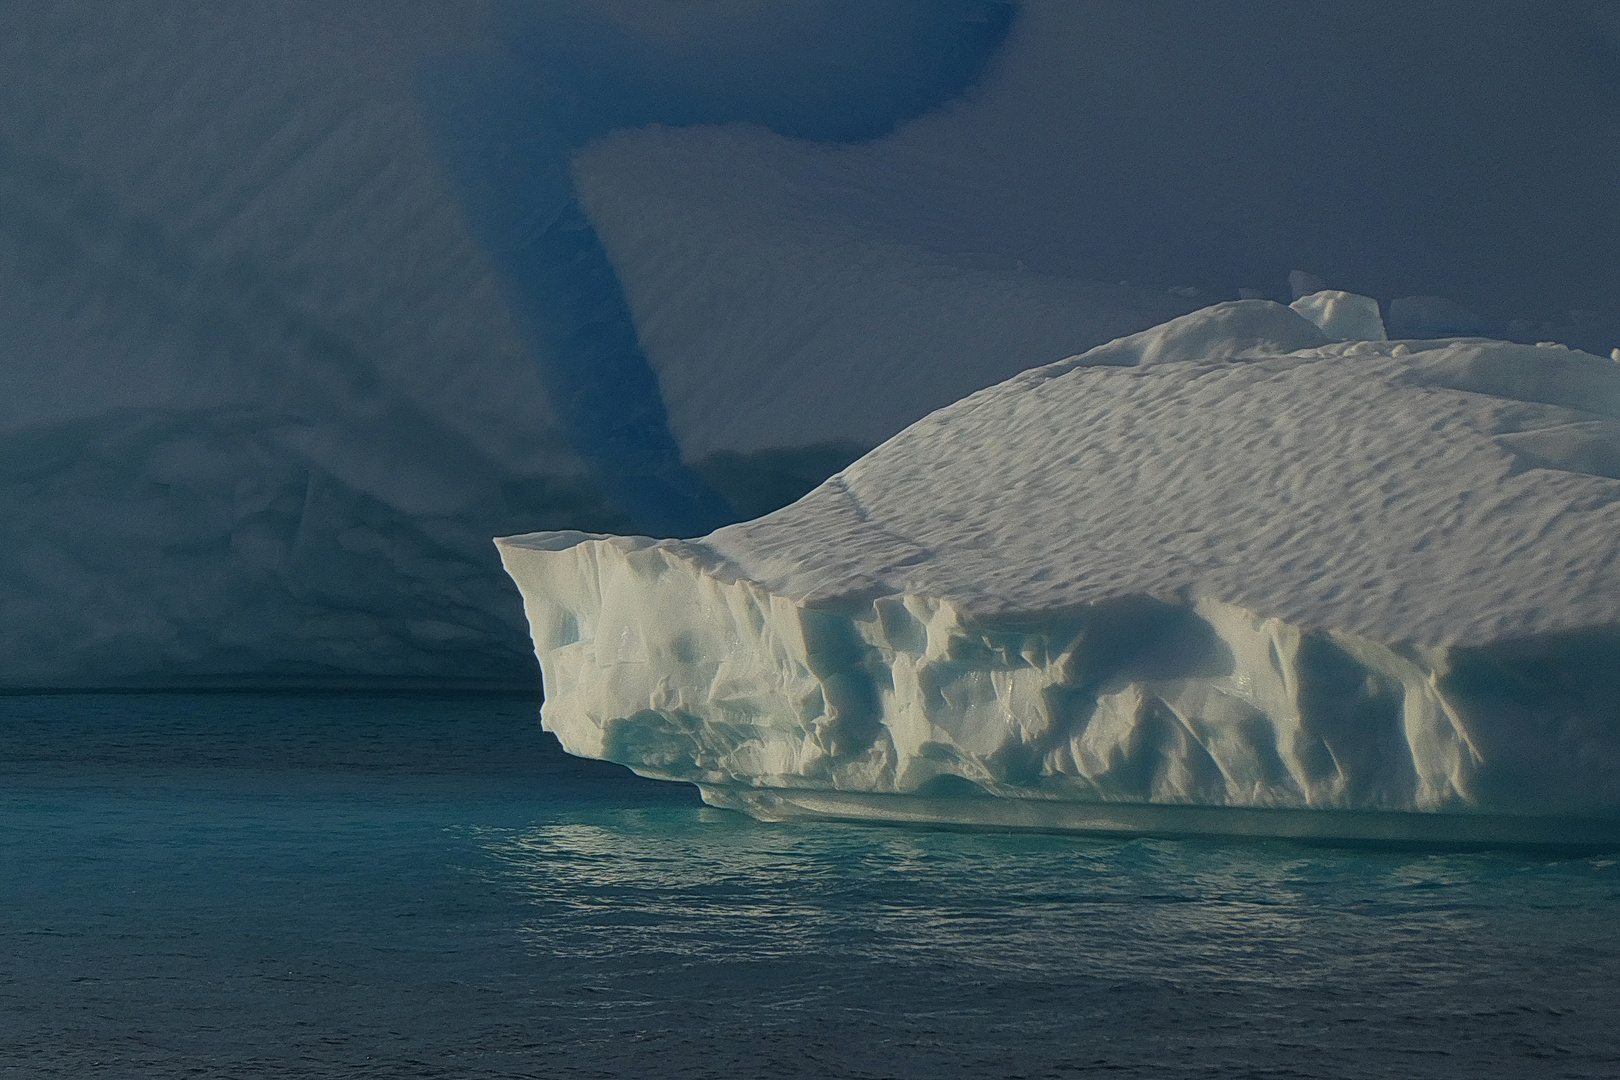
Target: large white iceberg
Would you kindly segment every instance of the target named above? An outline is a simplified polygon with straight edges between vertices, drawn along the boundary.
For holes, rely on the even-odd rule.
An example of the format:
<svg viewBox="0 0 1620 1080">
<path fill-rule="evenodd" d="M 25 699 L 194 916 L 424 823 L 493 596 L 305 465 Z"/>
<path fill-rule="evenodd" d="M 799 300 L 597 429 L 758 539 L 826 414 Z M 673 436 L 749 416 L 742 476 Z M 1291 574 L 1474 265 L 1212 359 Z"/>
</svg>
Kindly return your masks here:
<svg viewBox="0 0 1620 1080">
<path fill-rule="evenodd" d="M 642 774 L 697 783 L 707 801 L 769 818 L 809 815 L 1064 827 L 1447 839 L 1578 839 L 1611 830 L 1620 794 L 1620 364 L 1580 352 L 1486 340 L 1334 341 L 1309 315 L 1357 307 L 1336 296 L 1298 311 L 1264 300 L 1221 304 L 1014 378 L 925 417 L 788 508 L 690 542 L 552 531 L 499 540 L 505 565 L 522 590 L 546 689 L 542 720 L 572 753 L 622 762 Z"/>
</svg>

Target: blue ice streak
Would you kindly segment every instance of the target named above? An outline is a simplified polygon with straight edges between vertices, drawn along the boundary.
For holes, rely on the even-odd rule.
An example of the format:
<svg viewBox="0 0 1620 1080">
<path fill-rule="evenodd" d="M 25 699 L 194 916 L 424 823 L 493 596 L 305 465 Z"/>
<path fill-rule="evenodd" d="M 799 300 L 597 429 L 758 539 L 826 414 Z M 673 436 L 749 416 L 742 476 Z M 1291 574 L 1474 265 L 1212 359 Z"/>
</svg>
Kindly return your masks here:
<svg viewBox="0 0 1620 1080">
<path fill-rule="evenodd" d="M 424 110 L 439 133 L 470 224 L 508 286 L 513 307 L 532 344 L 568 442 L 640 529 L 660 536 L 697 536 L 737 518 L 735 510 L 681 461 L 654 372 L 640 348 L 629 306 L 607 253 L 579 204 L 568 165 L 575 151 L 617 127 L 751 122 L 788 136 L 827 142 L 870 140 L 960 94 L 978 77 L 1010 28 L 1014 9 L 1002 0 L 921 0 L 873 5 L 853 0 L 826 0 L 738 18 L 713 32 L 645 36 L 579 5 L 512 3 L 498 4 L 491 50 L 434 68 L 423 81 Z"/>
</svg>

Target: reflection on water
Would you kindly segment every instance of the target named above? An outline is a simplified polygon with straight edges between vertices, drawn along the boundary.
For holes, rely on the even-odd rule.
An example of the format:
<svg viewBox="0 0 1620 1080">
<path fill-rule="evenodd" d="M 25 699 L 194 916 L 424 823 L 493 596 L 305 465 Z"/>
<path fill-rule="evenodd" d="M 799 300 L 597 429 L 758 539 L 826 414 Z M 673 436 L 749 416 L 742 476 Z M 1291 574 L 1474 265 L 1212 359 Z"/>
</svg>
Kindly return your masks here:
<svg viewBox="0 0 1620 1080">
<path fill-rule="evenodd" d="M 1087 1062 L 1151 1076 L 1176 1066 L 1239 1075 L 1274 1070 L 1309 1076 L 1371 1076 L 1415 1068 L 1423 1075 L 1521 1076 L 1527 1062 L 1555 1058 L 1563 1075 L 1603 1075 L 1616 1064 L 1614 981 L 1616 950 L 1604 925 L 1614 916 L 1619 882 L 1613 859 L 1546 861 L 1503 853 L 1419 854 L 1305 848 L 1283 843 L 1229 845 L 812 825 L 765 826 L 713 810 L 684 809 L 480 832 L 474 841 L 491 856 L 495 877 L 532 907 L 522 931 L 527 947 L 541 956 L 590 959 L 592 976 L 646 1024 L 669 1023 L 657 988 L 690 987 L 710 1009 L 746 1015 L 868 1016 L 902 1042 L 926 1034 L 931 1046 L 996 1045 L 1022 1065 Z"/>
<path fill-rule="evenodd" d="M 691 792 L 564 757 L 535 727 L 532 702 L 278 698 L 0 699 L 0 1075 L 415 1077 L 626 1076 L 1060 1076 L 1095 1070 L 1130 1076 L 1619 1076 L 1620 864 L 1612 857 L 1556 860 L 1503 852 L 1421 854 L 1254 843 L 1140 841 L 830 824 L 767 824 L 699 805 Z"/>
<path fill-rule="evenodd" d="M 1234 845 L 918 831 L 845 825 L 758 825 L 720 810 L 620 814 L 612 823 L 559 823 L 514 830 L 481 830 L 471 838 L 491 856 L 498 878 L 536 912 L 524 930 L 530 948 L 559 955 L 629 958 L 638 953 L 675 955 L 719 963 L 816 955 L 833 964 L 909 964 L 929 955 L 989 970 L 1112 978 L 1149 976 L 1265 984 L 1276 989 L 1313 985 L 1351 968 L 1438 990 L 1465 974 L 1493 932 L 1492 915 L 1510 915 L 1519 904 L 1593 924 L 1580 885 L 1612 884 L 1609 859 L 1551 865 L 1491 854 L 1421 855 L 1302 850 L 1283 843 Z M 1573 891 L 1549 890 L 1549 877 L 1561 878 Z"/>
</svg>

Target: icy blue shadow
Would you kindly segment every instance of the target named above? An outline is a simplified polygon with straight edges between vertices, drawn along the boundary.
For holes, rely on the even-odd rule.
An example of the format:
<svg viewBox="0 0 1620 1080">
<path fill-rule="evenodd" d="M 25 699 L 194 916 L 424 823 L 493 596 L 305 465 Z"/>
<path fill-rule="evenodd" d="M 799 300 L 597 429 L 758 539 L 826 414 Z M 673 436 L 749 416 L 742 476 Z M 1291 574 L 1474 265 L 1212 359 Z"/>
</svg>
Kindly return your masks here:
<svg viewBox="0 0 1620 1080">
<path fill-rule="evenodd" d="M 793 137 L 830 142 L 870 140 L 960 94 L 979 76 L 1011 26 L 1014 9 L 1003 0 L 913 0 L 875 5 L 855 0 L 780 5 L 774 10 L 732 13 L 722 25 L 717 15 L 649 14 L 651 19 L 688 20 L 661 33 L 635 31 L 584 4 L 504 2 L 497 4 L 488 50 L 433 66 L 422 78 L 423 111 L 438 134 L 470 224 L 508 287 L 513 308 L 534 351 L 566 438 L 613 498 L 648 533 L 665 536 L 701 535 L 739 516 L 731 504 L 683 464 L 670 428 L 656 375 L 640 348 L 630 310 L 612 264 L 577 200 L 568 163 L 576 149 L 618 127 L 748 122 Z"/>
</svg>

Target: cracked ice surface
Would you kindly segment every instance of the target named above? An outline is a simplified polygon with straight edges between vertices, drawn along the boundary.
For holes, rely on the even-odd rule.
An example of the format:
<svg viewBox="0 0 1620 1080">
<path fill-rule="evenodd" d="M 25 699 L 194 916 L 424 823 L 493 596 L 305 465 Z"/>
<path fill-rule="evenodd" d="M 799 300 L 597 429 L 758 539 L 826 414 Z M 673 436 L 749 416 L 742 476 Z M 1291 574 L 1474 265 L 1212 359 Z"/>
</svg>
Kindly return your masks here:
<svg viewBox="0 0 1620 1080">
<path fill-rule="evenodd" d="M 1264 300 L 1222 304 L 1011 379 L 929 415 L 783 511 L 688 542 L 547 532 L 500 541 L 506 566 L 522 590 L 546 686 L 543 720 L 569 751 L 700 785 L 710 801 L 770 817 L 809 814 L 1095 826 L 1074 808 L 1223 807 L 1297 812 L 1214 830 L 1355 833 L 1361 825 L 1275 826 L 1300 811 L 1393 811 L 1413 815 L 1615 815 L 1620 793 L 1620 364 L 1575 351 L 1477 339 L 1332 341 L 1356 303 L 1339 296 L 1299 312 Z M 1167 827 L 1139 817 L 1119 827 Z"/>
</svg>

